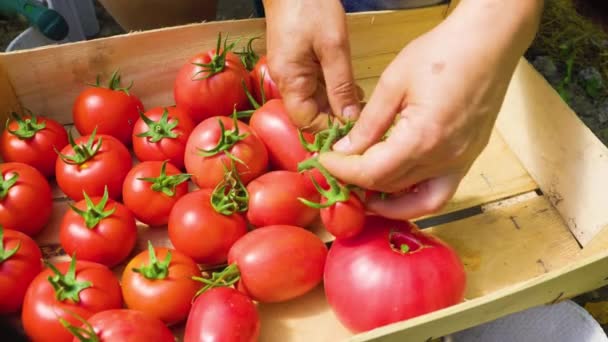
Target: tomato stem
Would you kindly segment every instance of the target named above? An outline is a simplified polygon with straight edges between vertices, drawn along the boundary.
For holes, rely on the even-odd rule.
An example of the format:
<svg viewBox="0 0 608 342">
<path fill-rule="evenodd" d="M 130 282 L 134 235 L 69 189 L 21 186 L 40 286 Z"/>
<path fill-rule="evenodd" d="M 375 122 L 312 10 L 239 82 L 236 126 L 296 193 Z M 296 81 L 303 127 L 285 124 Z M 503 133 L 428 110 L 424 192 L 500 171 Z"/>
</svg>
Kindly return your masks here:
<svg viewBox="0 0 608 342">
<path fill-rule="evenodd" d="M 130 95 L 130 90 L 133 85 L 133 81 L 132 80 L 128 87 L 121 87 L 121 74 L 120 76 L 119 71 L 117 68 L 112 74 L 108 83 L 108 84 L 107 88 L 111 90 L 120 91 L 124 92 L 125 94 Z M 95 87 L 102 87 L 101 82 L 101 78 L 99 74 L 96 77 L 96 82 L 93 84 L 88 84 Z"/>
<path fill-rule="evenodd" d="M 409 252 L 410 248 L 407 244 L 402 244 L 400 247 L 400 251 L 403 253 L 405 253 Z"/>
<path fill-rule="evenodd" d="M 224 178 L 215 188 L 211 196 L 210 202 L 215 211 L 223 215 L 229 216 L 236 212 L 245 212 L 248 208 L 249 194 L 246 188 L 243 184 L 232 160 L 231 161 L 231 170 L 227 169 L 225 164 L 222 163 L 225 171 Z"/>
<path fill-rule="evenodd" d="M 208 157 L 213 156 L 222 152 L 227 156 L 233 160 L 241 163 L 242 164 L 246 164 L 227 151 L 231 148 L 237 143 L 242 140 L 243 140 L 249 136 L 249 133 L 240 134 L 236 109 L 233 113 L 233 126 L 234 126 L 232 130 L 226 130 L 222 120 L 217 119 L 220 127 L 220 137 L 218 142 L 216 146 L 211 149 L 207 150 L 202 149 L 198 148 L 200 156 Z"/>
<path fill-rule="evenodd" d="M 228 38 L 225 39 L 223 49 L 221 49 L 221 31 L 218 35 L 216 50 L 209 63 L 191 63 L 202 68 L 198 71 L 192 76 L 192 80 L 201 80 L 209 78 L 216 74 L 221 72 L 224 70 L 226 63 L 226 56 L 228 52 L 232 50 L 240 39 L 238 39 L 229 45 L 227 44 Z M 200 78 L 194 78 L 201 73 L 207 73 L 206 75 Z M 222 50 L 220 53 L 220 49 Z"/>
<path fill-rule="evenodd" d="M 62 317 L 59 318 L 59 320 L 62 325 L 66 329 L 81 342 L 100 342 L 99 338 L 90 323 L 82 317 L 74 312 L 67 309 L 63 309 L 68 313 L 82 323 L 86 328 L 81 327 L 77 327 L 72 324 Z"/>
<path fill-rule="evenodd" d="M 303 198 L 298 198 L 301 202 L 313 208 L 321 209 L 329 207 L 338 202 L 344 202 L 348 200 L 350 195 L 350 191 L 348 187 L 340 185 L 337 179 L 330 174 L 328 170 L 324 168 L 318 160 L 318 157 L 313 157 L 303 161 L 298 164 L 298 171 L 301 172 L 316 168 L 325 178 L 330 188 L 326 190 L 321 187 L 311 174 L 311 180 L 314 186 L 321 195 L 326 199 L 326 203 L 316 203 Z"/>
<path fill-rule="evenodd" d="M 0 264 L 5 261 L 9 259 L 14 255 L 15 255 L 21 246 L 21 241 L 19 241 L 15 247 L 13 249 L 9 250 L 5 250 L 4 245 L 3 237 L 4 235 L 4 229 L 2 225 L 0 225 Z"/>
<path fill-rule="evenodd" d="M 139 180 L 148 182 L 152 183 L 151 189 L 156 192 L 161 192 L 166 195 L 170 197 L 175 196 L 177 186 L 187 181 L 191 178 L 191 174 L 184 174 L 182 173 L 174 175 L 168 176 L 166 174 L 166 164 L 169 162 L 166 159 L 161 166 L 160 175 L 157 177 L 148 177 L 136 178 Z"/>
<path fill-rule="evenodd" d="M 83 218 L 87 227 L 87 228 L 91 229 L 95 227 L 104 219 L 112 215 L 116 211 L 116 206 L 109 210 L 103 211 L 109 199 L 109 195 L 107 186 L 105 186 L 103 196 L 97 204 L 94 204 L 91 199 L 83 189 L 83 196 L 85 200 L 87 206 L 86 210 L 82 210 L 78 208 L 74 205 L 70 203 L 71 209 Z"/>
<path fill-rule="evenodd" d="M 100 136 L 95 145 L 95 138 L 97 127 L 96 127 L 91 134 L 89 138 L 85 144 L 77 145 L 74 140 L 70 130 L 68 133 L 68 139 L 71 146 L 74 152 L 74 155 L 65 155 L 60 152 L 54 147 L 55 151 L 61 159 L 61 160 L 67 164 L 77 165 L 81 165 L 95 156 L 100 149 L 102 145 L 102 139 Z"/>
<path fill-rule="evenodd" d="M 336 141 L 342 138 L 348 134 L 354 125 L 354 121 L 347 121 L 342 128 L 338 122 L 332 122 L 331 117 L 328 117 L 328 128 L 315 134 L 315 138 L 312 144 L 307 142 L 304 137 L 302 131 L 298 129 L 299 138 L 302 145 L 308 152 L 328 152 Z"/>
<path fill-rule="evenodd" d="M 219 287 L 227 287 L 232 286 L 237 283 L 240 279 L 240 272 L 236 264 L 229 265 L 223 270 L 219 272 L 213 272 L 211 279 L 200 277 L 193 277 L 191 279 L 207 284 L 199 290 L 195 295 L 195 297 L 212 288 Z"/>
<path fill-rule="evenodd" d="M 256 101 L 247 87 L 245 81 L 243 80 L 241 80 L 242 86 L 248 99 L 250 103 L 253 107 L 255 109 L 259 109 L 261 106 L 261 104 Z"/>
<path fill-rule="evenodd" d="M 239 52 L 234 52 L 240 57 L 241 61 L 245 67 L 248 71 L 252 71 L 259 59 L 259 57 L 254 50 L 252 46 L 253 41 L 262 37 L 257 36 L 252 38 L 248 42 L 246 46 L 243 50 Z"/>
<path fill-rule="evenodd" d="M 18 125 L 18 130 L 10 130 L 9 125 L 11 120 L 8 117 L 6 124 L 6 128 L 9 133 L 14 135 L 21 140 L 26 140 L 30 139 L 35 136 L 37 132 L 42 130 L 46 128 L 46 122 L 44 121 L 39 122 L 37 116 L 29 110 L 27 110 L 31 117 L 25 118 L 25 119 L 16 112 L 12 112 L 11 115 L 13 119 Z"/>
<path fill-rule="evenodd" d="M 83 282 L 76 281 L 76 276 L 75 272 L 76 266 L 76 256 L 73 255 L 67 273 L 63 274 L 51 263 L 45 260 L 43 263 L 53 271 L 54 275 L 48 277 L 48 280 L 54 289 L 57 300 L 62 301 L 69 299 L 78 304 L 80 301 L 79 295 L 81 291 L 92 286 L 92 283 L 88 281 L 81 281 Z"/>
<path fill-rule="evenodd" d="M 3 177 L 0 180 L 0 199 L 4 199 L 8 194 L 11 188 L 15 185 L 19 178 L 19 174 L 15 171 L 12 176 L 8 179 L 4 180 L 4 175 L 0 175 Z"/>
<path fill-rule="evenodd" d="M 169 271 L 169 267 L 172 255 L 171 256 L 171 251 L 168 251 L 163 261 L 158 261 L 155 251 L 154 247 L 150 241 L 148 241 L 149 264 L 144 264 L 139 268 L 134 268 L 132 269 L 134 272 L 142 274 L 146 279 L 156 280 L 160 280 L 165 279 L 168 275 Z"/>
<path fill-rule="evenodd" d="M 155 143 L 160 141 L 165 138 L 173 139 L 178 138 L 179 134 L 174 131 L 178 124 L 179 124 L 179 120 L 176 118 L 172 118 L 170 123 L 168 117 L 169 113 L 167 108 L 164 108 L 163 113 L 159 121 L 155 121 L 146 116 L 142 111 L 139 111 L 139 115 L 147 126 L 148 126 L 149 130 L 135 135 L 138 137 L 147 137 L 148 141 Z"/>
</svg>

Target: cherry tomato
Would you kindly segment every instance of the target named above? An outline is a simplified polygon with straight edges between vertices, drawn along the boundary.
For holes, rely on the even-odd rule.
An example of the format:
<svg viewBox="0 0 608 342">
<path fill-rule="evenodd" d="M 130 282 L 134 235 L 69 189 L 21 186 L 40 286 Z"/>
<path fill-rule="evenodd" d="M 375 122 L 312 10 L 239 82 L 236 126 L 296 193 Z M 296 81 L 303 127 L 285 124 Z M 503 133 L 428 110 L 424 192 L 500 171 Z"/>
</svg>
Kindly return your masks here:
<svg viewBox="0 0 608 342">
<path fill-rule="evenodd" d="M 96 313 L 111 309 L 117 309 L 122 307 L 122 300 L 120 286 L 118 280 L 109 268 L 100 264 L 86 261 L 78 261 L 73 257 L 70 262 L 60 262 L 55 265 L 48 264 L 49 267 L 36 276 L 28 288 L 25 296 L 21 318 L 26 333 L 33 341 L 66 342 L 72 341 L 73 337 L 60 321 L 61 318 L 73 325 L 81 323 L 76 316 L 86 319 Z"/>
<path fill-rule="evenodd" d="M 247 214 L 247 219 L 253 226 L 258 227 L 283 224 L 304 227 L 309 226 L 318 216 L 320 210 L 307 206 L 298 199 L 303 198 L 313 202 L 317 202 L 321 199 L 317 190 L 309 185 L 310 183 L 306 175 L 288 171 L 271 171 L 259 177 L 251 182 L 247 187 L 249 194 L 249 204 Z"/>
<path fill-rule="evenodd" d="M 52 210 L 52 195 L 51 188 L 46 178 L 37 170 L 33 167 L 26 164 L 14 162 L 0 164 L 0 224 L 8 229 L 20 231 L 30 236 L 35 236 L 46 226 L 50 219 Z"/>
<path fill-rule="evenodd" d="M 120 75 L 115 71 L 110 80 L 107 88 L 101 86 L 98 77 L 96 86 L 88 88 L 80 93 L 76 99 L 72 109 L 74 122 L 76 128 L 81 135 L 91 135 L 95 130 L 100 134 L 109 135 L 114 137 L 127 146 L 131 144 L 132 134 L 134 125 L 139 117 L 139 112 L 145 109 L 140 99 L 131 93 L 129 87 L 125 88 L 120 86 Z"/>
<path fill-rule="evenodd" d="M 225 214 L 221 213 L 211 204 L 212 190 L 208 189 L 202 189 L 187 194 L 178 200 L 170 214 L 168 229 L 168 235 L 174 247 L 179 251 L 191 257 L 198 263 L 208 265 L 214 265 L 224 263 L 231 247 L 237 240 L 247 233 L 247 224 L 243 216 L 238 212 L 234 212 Z"/>
<path fill-rule="evenodd" d="M 335 203 L 329 207 L 320 209 L 320 214 L 321 220 L 328 232 L 329 232 L 338 239 L 342 239 L 354 237 L 362 231 L 364 227 L 365 217 L 365 209 L 359 198 L 355 194 L 351 193 L 348 200 Z M 327 202 L 326 197 L 321 200 L 322 204 Z"/>
<path fill-rule="evenodd" d="M 250 73 L 252 78 L 253 95 L 257 102 L 261 104 L 272 99 L 283 99 L 278 88 L 278 87 L 272 79 L 268 67 L 266 55 L 262 55 L 258 60 L 253 69 Z M 264 97 L 261 96 L 263 91 Z"/>
<path fill-rule="evenodd" d="M 42 271 L 42 255 L 40 250 L 34 240 L 25 234 L 15 230 L 3 229 L 0 225 L 0 294 L 0 314 L 16 313 L 21 309 L 26 290 L 36 275 Z"/>
<path fill-rule="evenodd" d="M 89 136 L 81 136 L 62 150 L 56 164 L 56 179 L 59 187 L 70 198 L 77 201 L 83 199 L 83 190 L 90 196 L 102 196 L 107 185 L 109 197 L 116 200 L 120 198 L 123 182 L 132 165 L 132 160 L 128 149 L 116 138 L 106 135 L 96 135 L 95 131 Z"/>
<path fill-rule="evenodd" d="M 256 342 L 259 337 L 261 324 L 259 315 L 256 306 L 249 297 L 237 290 L 226 287 L 212 289 L 203 293 L 195 300 L 187 320 L 184 337 L 184 342 L 212 342 L 216 341 L 237 342 Z"/>
<path fill-rule="evenodd" d="M 209 117 L 230 115 L 236 109 L 237 111 L 244 110 L 250 106 L 243 84 L 247 89 L 251 90 L 251 77 L 235 53 L 231 52 L 234 43 L 229 45 L 225 42 L 221 48 L 221 35 L 219 35 L 216 49 L 212 49 L 195 55 L 184 64 L 178 72 L 174 85 L 174 96 L 176 105 L 190 115 L 194 123 L 198 123 Z"/>
<path fill-rule="evenodd" d="M 135 218 L 125 206 L 108 198 L 107 190 L 102 197 L 96 197 L 90 198 L 84 193 L 85 199 L 78 202 L 65 213 L 60 228 L 60 243 L 65 252 L 70 255 L 77 254 L 80 260 L 90 261 L 102 264 L 111 268 L 119 264 L 127 258 L 135 246 L 137 233 Z"/>
<path fill-rule="evenodd" d="M 410 222 L 391 220 L 375 216 L 367 216 L 364 230 L 354 238 L 334 240 L 328 254 L 324 274 L 324 286 L 328 303 L 342 324 L 353 332 L 362 332 L 395 322 L 401 321 L 453 305 L 462 302 L 466 285 L 466 275 L 462 264 L 457 254 L 451 247 L 432 235 L 421 231 Z"/>
<path fill-rule="evenodd" d="M 57 157 L 55 150 L 62 150 L 68 143 L 68 136 L 64 127 L 56 121 L 52 119 L 38 116 L 32 114 L 22 117 L 13 112 L 14 120 L 10 121 L 0 137 L 0 155 L 5 162 L 18 162 L 27 164 L 34 167 L 46 177 L 52 177 L 55 173 L 55 164 Z"/>
<path fill-rule="evenodd" d="M 170 163 L 157 161 L 147 161 L 136 165 L 128 173 L 123 184 L 123 188 L 122 199 L 127 208 L 131 210 L 138 220 L 150 226 L 159 226 L 167 224 L 171 210 L 177 201 L 182 197 L 188 193 L 188 180 L 190 176 L 186 174 L 182 174 L 179 169 Z"/>
<path fill-rule="evenodd" d="M 192 300 L 199 288 L 198 282 L 191 277 L 200 277 L 200 272 L 198 266 L 192 259 L 176 250 L 160 247 L 154 248 L 150 242 L 147 251 L 142 252 L 133 258 L 124 269 L 122 276 L 122 290 L 125 302 L 128 308 L 148 313 L 152 316 L 157 318 L 170 325 L 181 322 L 185 320 L 191 307 Z"/>
<path fill-rule="evenodd" d="M 136 156 L 140 161 L 161 161 L 168 160 L 179 169 L 183 169 L 184 165 L 184 153 L 187 140 L 195 125 L 186 113 L 174 106 L 171 107 L 156 107 L 141 114 L 134 127 L 132 139 L 133 141 L 133 149 Z"/>
<path fill-rule="evenodd" d="M 73 342 L 89 341 L 106 342 L 112 342 L 116 341 L 125 342 L 174 342 L 175 338 L 167 326 L 160 320 L 140 311 L 125 309 L 113 309 L 96 313 L 87 320 L 79 327 L 66 323 L 66 327 L 74 336 Z M 92 339 L 91 336 L 95 336 L 98 339 Z M 87 333 L 83 333 L 83 328 Z"/>
<path fill-rule="evenodd" d="M 268 160 L 268 154 L 265 146 L 253 131 L 244 123 L 228 117 L 212 117 L 198 124 L 189 137 L 186 148 L 185 165 L 187 172 L 191 174 L 194 182 L 201 188 L 214 188 L 223 180 L 226 170 L 235 167 L 242 182 L 246 184 L 259 176 L 267 170 Z"/>
</svg>

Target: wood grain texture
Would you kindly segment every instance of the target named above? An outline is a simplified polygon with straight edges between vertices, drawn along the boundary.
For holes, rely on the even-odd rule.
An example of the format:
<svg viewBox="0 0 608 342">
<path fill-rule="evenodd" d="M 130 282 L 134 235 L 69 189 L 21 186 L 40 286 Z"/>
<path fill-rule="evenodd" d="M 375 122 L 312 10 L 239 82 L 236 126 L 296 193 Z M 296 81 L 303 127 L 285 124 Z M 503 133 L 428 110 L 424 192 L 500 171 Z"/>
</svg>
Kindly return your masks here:
<svg viewBox="0 0 608 342">
<path fill-rule="evenodd" d="M 6 120 L 12 111 L 21 112 L 22 108 L 16 96 L 6 68 L 5 62 L 0 54 L 0 128 L 4 128 Z"/>
</svg>

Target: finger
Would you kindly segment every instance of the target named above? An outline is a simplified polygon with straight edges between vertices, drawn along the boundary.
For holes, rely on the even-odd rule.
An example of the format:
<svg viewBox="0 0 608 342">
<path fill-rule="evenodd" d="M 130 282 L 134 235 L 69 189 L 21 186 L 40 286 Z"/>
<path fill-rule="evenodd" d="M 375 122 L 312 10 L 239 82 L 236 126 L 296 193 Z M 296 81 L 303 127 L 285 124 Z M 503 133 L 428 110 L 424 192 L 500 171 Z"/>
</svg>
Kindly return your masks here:
<svg viewBox="0 0 608 342">
<path fill-rule="evenodd" d="M 363 101 L 365 97 L 365 92 L 363 88 L 358 85 L 356 85 L 357 99 L 358 97 L 359 102 Z"/>
<path fill-rule="evenodd" d="M 353 74 L 348 43 L 347 38 L 340 42 L 330 48 L 325 48 L 320 51 L 320 60 L 326 84 L 328 97 L 333 113 L 340 118 L 347 120 L 356 120 L 360 113 L 359 100 Z"/>
</svg>

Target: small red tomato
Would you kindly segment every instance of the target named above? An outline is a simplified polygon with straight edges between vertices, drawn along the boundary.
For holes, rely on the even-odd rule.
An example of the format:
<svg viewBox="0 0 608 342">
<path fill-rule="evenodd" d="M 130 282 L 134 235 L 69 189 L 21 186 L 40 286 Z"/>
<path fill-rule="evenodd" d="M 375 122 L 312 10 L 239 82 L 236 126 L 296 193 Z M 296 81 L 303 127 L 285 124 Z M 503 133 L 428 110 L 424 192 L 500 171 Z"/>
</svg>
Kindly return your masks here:
<svg viewBox="0 0 608 342">
<path fill-rule="evenodd" d="M 22 117 L 13 112 L 13 120 L 8 123 L 0 139 L 0 155 L 5 162 L 18 162 L 27 164 L 34 167 L 46 177 L 52 177 L 55 173 L 55 165 L 57 157 L 55 150 L 62 150 L 68 143 L 68 136 L 64 127 L 56 121 L 49 118 L 37 116 L 31 113 L 27 116 Z"/>
<path fill-rule="evenodd" d="M 120 75 L 115 71 L 110 80 L 107 88 L 101 87 L 98 77 L 96 86 L 87 89 L 80 93 L 73 106 L 73 117 L 75 126 L 81 135 L 91 135 L 96 129 L 99 134 L 113 136 L 128 147 L 131 143 L 131 137 L 134 125 L 139 117 L 139 112 L 145 109 L 140 99 L 131 93 L 129 87 L 125 88 L 120 86 Z"/>
<path fill-rule="evenodd" d="M 174 342 L 175 338 L 167 326 L 160 320 L 146 313 L 140 311 L 125 309 L 111 309 L 94 314 L 79 327 L 73 325 L 64 320 L 66 326 L 74 336 L 73 342 L 91 341 L 100 342 L 112 342 L 116 341 L 125 342 Z"/>
<path fill-rule="evenodd" d="M 188 180 L 191 175 L 183 174 L 173 165 L 167 162 L 153 161 L 148 161 L 135 165 L 127 175 L 123 184 L 123 191 L 122 198 L 124 203 L 127 207 L 136 217 L 140 221 L 150 226 L 159 226 L 168 224 L 170 212 L 179 199 L 188 193 Z"/>
<path fill-rule="evenodd" d="M 198 124 L 191 134 L 186 147 L 185 166 L 188 173 L 192 174 L 193 181 L 201 188 L 214 188 L 223 180 L 227 168 L 231 169 L 230 165 L 234 164 L 242 182 L 246 184 L 266 172 L 268 164 L 268 154 L 265 146 L 248 125 L 234 118 L 222 117 L 212 117 Z"/>
<path fill-rule="evenodd" d="M 118 280 L 109 268 L 100 264 L 84 261 L 77 261 L 74 257 L 70 262 L 60 262 L 53 266 L 50 262 L 47 268 L 35 277 L 28 288 L 24 300 L 21 318 L 25 332 L 34 341 L 47 342 L 70 342 L 73 338 L 69 331 L 65 329 L 60 320 L 61 318 L 73 325 L 80 324 L 78 316 L 85 320 L 94 314 L 105 310 L 121 308 L 123 304 L 120 287 Z"/>
<path fill-rule="evenodd" d="M 4 229 L 0 226 L 0 294 L 0 314 L 16 313 L 21 309 L 26 290 L 32 281 L 42 270 L 42 255 L 39 248 L 33 239 L 23 233 L 14 230 Z"/>
<path fill-rule="evenodd" d="M 203 293 L 195 300 L 187 320 L 184 337 L 184 342 L 212 342 L 216 341 L 237 342 L 256 342 L 259 337 L 261 324 L 259 315 L 256 306 L 249 297 L 237 290 L 228 287 L 212 288 Z"/>
<path fill-rule="evenodd" d="M 111 268 L 117 265 L 126 259 L 136 245 L 137 228 L 135 219 L 129 210 L 123 205 L 108 198 L 107 190 L 102 197 L 89 198 L 86 193 L 83 194 L 85 198 L 74 205 L 64 215 L 60 228 L 60 243 L 65 252 L 70 255 L 77 254 L 80 260 L 90 261 L 102 264 Z"/>
<path fill-rule="evenodd" d="M 83 190 L 90 196 L 102 196 L 107 185 L 109 197 L 116 200 L 120 198 L 123 182 L 132 165 L 132 160 L 128 148 L 114 137 L 106 135 L 97 135 L 94 130 L 90 136 L 83 136 L 73 141 L 62 150 L 56 164 L 56 179 L 59 187 L 70 198 L 77 201 L 83 199 Z"/>
<path fill-rule="evenodd" d="M 179 169 L 183 169 L 184 165 L 184 155 L 186 143 L 189 136 L 194 128 L 194 124 L 189 116 L 180 109 L 174 106 L 170 107 L 156 107 L 140 114 L 140 117 L 135 124 L 132 137 L 133 143 L 133 149 L 136 156 L 140 161 L 161 161 L 168 160 Z"/>
<path fill-rule="evenodd" d="M 221 214 L 221 207 L 214 207 L 211 202 L 213 192 L 209 189 L 201 189 L 189 193 L 178 200 L 171 212 L 168 225 L 168 235 L 174 247 L 179 251 L 191 257 L 198 263 L 208 265 L 217 265 L 225 262 L 230 249 L 235 242 L 247 233 L 247 223 L 243 216 L 238 212 L 233 211 Z"/>
<path fill-rule="evenodd" d="M 124 269 L 122 276 L 122 290 L 126 306 L 131 309 L 145 312 L 152 316 L 157 318 L 170 325 L 184 321 L 187 317 L 191 307 L 192 300 L 199 288 L 199 283 L 191 278 L 200 276 L 200 271 L 197 264 L 189 257 L 175 250 L 162 247 L 154 248 L 150 242 L 147 251 L 142 252 L 133 258 Z"/>
<path fill-rule="evenodd" d="M 253 94 L 257 102 L 261 104 L 272 99 L 283 99 L 278 88 L 278 87 L 272 79 L 268 67 L 266 55 L 262 55 L 255 65 L 254 69 L 251 71 Z"/>
<path fill-rule="evenodd" d="M 355 194 L 351 193 L 347 201 L 339 201 L 328 207 L 320 209 L 320 216 L 323 224 L 327 230 L 329 232 L 338 239 L 342 239 L 354 237 L 363 230 L 365 221 L 365 209 L 359 198 Z M 323 198 L 321 202 L 323 204 L 327 202 L 327 198 Z"/>
<path fill-rule="evenodd" d="M 51 188 L 46 178 L 37 170 L 33 167 L 22 163 L 13 162 L 0 164 L 0 224 L 6 228 L 23 232 L 29 236 L 33 236 L 37 234 L 46 226 L 50 219 L 52 210 L 52 195 Z"/>
</svg>

